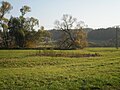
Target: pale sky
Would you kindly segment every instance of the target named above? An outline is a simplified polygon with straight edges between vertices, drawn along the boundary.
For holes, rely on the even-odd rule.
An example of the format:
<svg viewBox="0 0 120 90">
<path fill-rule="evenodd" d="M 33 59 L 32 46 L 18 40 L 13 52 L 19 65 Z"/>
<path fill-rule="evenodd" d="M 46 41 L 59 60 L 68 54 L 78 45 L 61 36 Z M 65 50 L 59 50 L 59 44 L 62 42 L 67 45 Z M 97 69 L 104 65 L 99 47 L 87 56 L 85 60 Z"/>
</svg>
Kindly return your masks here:
<svg viewBox="0 0 120 90">
<path fill-rule="evenodd" d="M 11 15 L 16 17 L 20 15 L 19 9 L 23 6 L 26 5 L 30 6 L 32 11 L 26 15 L 26 17 L 30 17 L 32 16 L 40 20 L 40 25 L 45 27 L 46 29 L 50 29 L 54 28 L 54 21 L 57 19 L 61 19 L 62 15 L 65 14 L 69 14 L 78 19 L 78 21 L 83 21 L 89 26 L 87 27 L 94 28 L 104 28 L 111 27 L 115 25 L 120 25 L 120 0 L 4 0 L 10 2 L 12 4 L 13 8 L 9 14 L 10 17 Z M 1 2 L 2 0 L 0 0 Z"/>
</svg>

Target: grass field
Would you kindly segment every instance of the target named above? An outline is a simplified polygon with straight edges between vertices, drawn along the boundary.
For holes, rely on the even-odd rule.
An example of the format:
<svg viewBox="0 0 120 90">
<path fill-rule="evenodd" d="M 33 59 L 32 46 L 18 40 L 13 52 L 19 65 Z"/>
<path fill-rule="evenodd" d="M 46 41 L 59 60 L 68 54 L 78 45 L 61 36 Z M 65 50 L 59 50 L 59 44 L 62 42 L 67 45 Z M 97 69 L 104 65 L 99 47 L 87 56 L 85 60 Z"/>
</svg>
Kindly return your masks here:
<svg viewBox="0 0 120 90">
<path fill-rule="evenodd" d="M 102 56 L 92 57 L 82 57 L 78 58 L 62 57 L 56 57 L 36 56 L 32 54 L 35 54 L 40 51 L 34 50 L 0 50 L 0 90 L 120 90 L 120 50 L 117 50 L 113 48 L 89 48 L 82 50 L 57 51 L 55 52 L 68 53 L 66 52 L 73 53 L 98 53 Z"/>
</svg>

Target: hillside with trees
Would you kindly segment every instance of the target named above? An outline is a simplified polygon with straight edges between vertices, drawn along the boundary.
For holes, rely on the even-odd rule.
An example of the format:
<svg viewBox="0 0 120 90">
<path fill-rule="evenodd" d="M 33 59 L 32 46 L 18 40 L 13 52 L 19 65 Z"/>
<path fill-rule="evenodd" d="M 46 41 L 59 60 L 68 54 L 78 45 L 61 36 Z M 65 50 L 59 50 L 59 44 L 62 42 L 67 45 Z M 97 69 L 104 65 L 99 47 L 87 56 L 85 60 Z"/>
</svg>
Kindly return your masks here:
<svg viewBox="0 0 120 90">
<path fill-rule="evenodd" d="M 105 28 L 107 29 L 102 28 L 100 29 L 96 29 L 90 32 L 89 32 L 87 36 L 88 36 L 88 41 L 93 43 L 94 45 L 92 46 L 96 45 L 94 46 L 112 46 L 110 47 L 115 46 L 116 42 L 116 28 Z M 120 31 L 119 28 L 117 34 L 118 32 L 118 42 L 120 46 Z"/>
<path fill-rule="evenodd" d="M 103 46 L 107 47 L 111 47 L 115 46 L 116 40 L 116 28 L 104 28 L 98 29 L 84 28 L 83 31 L 87 33 L 87 39 L 89 43 L 88 47 L 89 46 L 97 47 L 96 46 L 98 47 L 101 46 L 105 47 Z M 63 33 L 59 30 L 49 30 L 49 31 L 52 35 L 52 39 L 55 41 L 59 40 L 62 34 Z M 118 28 L 118 37 L 119 47 L 120 45 L 120 31 Z"/>
<path fill-rule="evenodd" d="M 78 23 L 77 19 L 70 15 L 66 14 L 64 14 L 61 20 L 56 20 L 54 24 L 55 26 L 53 30 L 46 30 L 45 31 L 44 26 L 40 26 L 39 20 L 37 18 L 33 17 L 26 17 L 27 12 L 28 13 L 31 13 L 31 7 L 25 5 L 19 9 L 20 13 L 20 16 L 16 17 L 11 15 L 11 17 L 9 18 L 4 16 L 6 15 L 13 9 L 14 9 L 12 5 L 8 2 L 7 1 L 3 1 L 1 2 L 0 11 L 0 48 L 30 48 L 49 47 L 63 49 L 70 49 L 83 48 L 87 46 L 92 46 L 96 47 L 101 46 L 110 47 L 115 46 L 116 40 L 116 28 L 102 28 L 98 29 L 86 28 L 86 26 L 84 22 L 80 21 Z M 120 31 L 119 29 L 117 33 L 118 35 L 118 43 L 120 47 Z M 37 30 L 36 28 L 37 26 Z"/>
</svg>

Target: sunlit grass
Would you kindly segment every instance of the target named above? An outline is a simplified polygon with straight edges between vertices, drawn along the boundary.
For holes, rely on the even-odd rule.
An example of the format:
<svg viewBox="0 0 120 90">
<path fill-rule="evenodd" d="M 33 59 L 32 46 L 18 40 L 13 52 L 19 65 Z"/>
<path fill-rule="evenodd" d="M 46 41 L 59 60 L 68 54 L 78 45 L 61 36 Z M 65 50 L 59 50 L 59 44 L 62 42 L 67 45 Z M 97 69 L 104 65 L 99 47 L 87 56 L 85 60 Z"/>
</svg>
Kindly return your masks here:
<svg viewBox="0 0 120 90">
<path fill-rule="evenodd" d="M 68 53 L 66 52 L 73 53 L 98 53 L 102 55 L 103 56 L 97 57 L 82 57 L 78 58 L 62 57 L 55 57 L 35 56 L 30 56 L 40 51 L 32 50 L 4 50 L 0 51 L 0 90 L 22 90 L 50 90 L 94 90 L 98 89 L 107 90 L 119 90 L 120 88 L 120 50 L 117 50 L 113 48 L 86 48 L 88 49 L 80 50 L 72 50 L 66 51 L 68 50 L 61 51 L 57 51 L 55 52 Z"/>
</svg>

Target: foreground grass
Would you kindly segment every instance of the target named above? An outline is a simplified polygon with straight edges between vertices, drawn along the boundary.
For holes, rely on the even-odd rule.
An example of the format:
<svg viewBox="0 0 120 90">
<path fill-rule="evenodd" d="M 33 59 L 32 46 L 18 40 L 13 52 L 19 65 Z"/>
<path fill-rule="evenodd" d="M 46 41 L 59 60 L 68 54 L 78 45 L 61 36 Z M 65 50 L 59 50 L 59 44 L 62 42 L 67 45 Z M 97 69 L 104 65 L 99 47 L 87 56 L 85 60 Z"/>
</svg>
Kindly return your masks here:
<svg viewBox="0 0 120 90">
<path fill-rule="evenodd" d="M 119 90 L 120 88 L 120 50 L 118 50 L 111 48 L 87 48 L 89 49 L 81 50 L 61 51 L 57 51 L 55 52 L 67 53 L 65 52 L 84 53 L 98 53 L 103 56 L 97 57 L 90 57 L 72 58 L 58 57 L 54 57 L 30 56 L 40 51 L 32 50 L 1 50 L 0 53 L 0 90 L 100 90 Z"/>
</svg>

